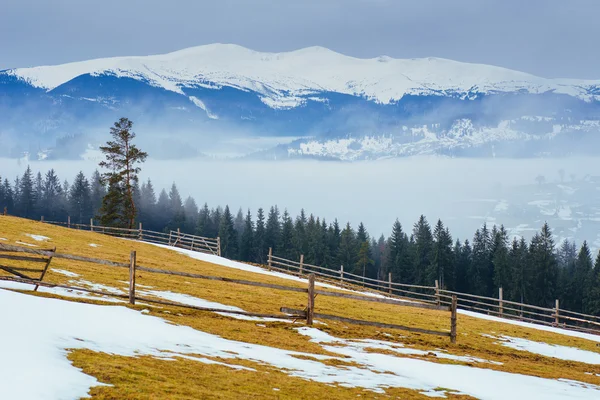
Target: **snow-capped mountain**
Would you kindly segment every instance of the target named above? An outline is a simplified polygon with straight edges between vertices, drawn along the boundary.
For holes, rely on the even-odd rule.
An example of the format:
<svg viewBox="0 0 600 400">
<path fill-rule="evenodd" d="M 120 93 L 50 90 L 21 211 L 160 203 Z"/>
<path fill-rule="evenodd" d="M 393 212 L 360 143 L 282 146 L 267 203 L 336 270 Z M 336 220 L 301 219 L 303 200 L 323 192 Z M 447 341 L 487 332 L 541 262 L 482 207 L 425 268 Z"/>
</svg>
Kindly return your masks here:
<svg viewBox="0 0 600 400">
<path fill-rule="evenodd" d="M 307 138 L 287 146 L 283 152 L 291 156 L 333 156 L 327 149 L 347 146 L 373 149 L 380 156 L 396 156 L 426 152 L 446 152 L 450 149 L 474 149 L 493 142 L 517 143 L 532 136 L 541 136 L 540 143 L 557 133 L 591 131 L 595 140 L 600 116 L 600 81 L 543 78 L 494 66 L 463 63 L 439 58 L 395 59 L 386 56 L 370 59 L 352 58 L 318 46 L 285 53 L 262 53 L 234 45 L 213 44 L 156 56 L 107 58 L 53 66 L 13 69 L 0 72 L 0 137 L 8 144 L 3 153 L 22 149 L 23 145 L 39 147 L 56 146 L 55 140 L 73 135 L 96 137 L 104 134 L 117 116 L 128 115 L 162 149 L 165 145 L 155 137 L 175 139 L 179 148 L 199 148 L 200 138 L 214 140 L 234 136 L 299 136 Z M 547 151 L 543 145 L 530 151 L 531 155 Z M 353 158 L 372 158 L 366 153 Z M 492 155 L 488 148 L 482 153 Z"/>
</svg>

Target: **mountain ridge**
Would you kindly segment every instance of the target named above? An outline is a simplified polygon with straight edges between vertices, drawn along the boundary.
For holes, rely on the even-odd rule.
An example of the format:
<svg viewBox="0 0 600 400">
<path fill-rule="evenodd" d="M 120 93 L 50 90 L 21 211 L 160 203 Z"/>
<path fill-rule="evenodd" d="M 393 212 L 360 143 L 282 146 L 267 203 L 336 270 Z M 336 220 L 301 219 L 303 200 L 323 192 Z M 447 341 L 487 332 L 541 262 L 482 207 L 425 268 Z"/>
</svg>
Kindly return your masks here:
<svg viewBox="0 0 600 400">
<path fill-rule="evenodd" d="M 188 154 L 206 153 L 205 147 L 217 142 L 247 136 L 306 138 L 320 143 L 351 137 L 393 137 L 395 144 L 417 143 L 408 149 L 380 145 L 381 154 L 353 155 L 353 159 L 437 153 L 455 155 L 491 155 L 490 146 L 505 141 L 508 156 L 518 151 L 525 141 L 539 143 L 526 152 L 529 156 L 569 152 L 572 145 L 581 150 L 581 139 L 590 147 L 600 143 L 600 80 L 547 79 L 501 67 L 461 62 L 440 58 L 396 59 L 386 56 L 364 59 L 347 56 L 318 46 L 280 53 L 265 53 L 230 44 L 214 44 L 189 48 L 159 55 L 103 58 L 51 66 L 11 69 L 0 72 L 0 137 L 7 146 L 0 150 L 0 156 L 16 156 L 70 143 L 70 136 L 86 135 L 83 145 L 100 143 L 107 127 L 119 117 L 128 116 L 147 133 L 147 144 L 155 154 L 177 142 L 168 154 L 184 149 L 193 149 Z M 308 154 L 291 149 L 287 153 L 295 157 Z M 81 154 L 82 148 L 80 143 L 68 152 Z M 557 132 L 562 139 L 559 146 L 554 145 Z M 481 152 L 462 150 L 485 147 Z M 523 118 L 538 118 L 534 122 Z"/>
</svg>

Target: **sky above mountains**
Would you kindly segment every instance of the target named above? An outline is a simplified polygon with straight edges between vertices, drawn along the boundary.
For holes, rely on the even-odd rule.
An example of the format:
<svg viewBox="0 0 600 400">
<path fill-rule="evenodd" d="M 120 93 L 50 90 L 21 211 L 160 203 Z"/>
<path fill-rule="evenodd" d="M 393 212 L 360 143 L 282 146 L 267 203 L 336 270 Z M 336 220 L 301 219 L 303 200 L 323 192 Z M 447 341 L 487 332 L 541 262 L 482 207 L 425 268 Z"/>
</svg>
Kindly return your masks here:
<svg viewBox="0 0 600 400">
<path fill-rule="evenodd" d="M 600 53 L 596 51 L 600 28 L 595 19 L 600 13 L 600 2 L 596 0 L 359 0 L 306 0 L 293 2 L 286 0 L 175 0 L 106 0 L 102 1 L 60 0 L 3 0 L 0 15 L 0 69 L 55 64 L 101 57 L 156 54 L 209 43 L 234 43 L 260 51 L 287 51 L 309 46 L 319 45 L 355 57 L 373 57 L 384 55 L 399 58 L 426 57 L 432 56 L 501 66 L 548 77 L 600 79 Z"/>
</svg>

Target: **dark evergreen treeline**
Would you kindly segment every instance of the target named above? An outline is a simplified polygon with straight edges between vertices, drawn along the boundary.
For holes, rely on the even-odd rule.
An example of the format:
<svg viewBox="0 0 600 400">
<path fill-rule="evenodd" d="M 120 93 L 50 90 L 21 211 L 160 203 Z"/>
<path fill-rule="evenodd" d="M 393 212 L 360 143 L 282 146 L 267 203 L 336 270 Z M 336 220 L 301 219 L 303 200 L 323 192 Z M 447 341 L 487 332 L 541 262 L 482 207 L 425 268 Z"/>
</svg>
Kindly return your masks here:
<svg viewBox="0 0 600 400">
<path fill-rule="evenodd" d="M 575 244 L 567 241 L 557 245 L 547 224 L 528 242 L 523 239 L 511 239 L 503 226 L 484 226 L 476 231 L 471 241 L 454 240 L 448 228 L 440 220 L 432 227 L 423 215 L 411 228 L 407 229 L 398 221 L 393 223 L 391 237 L 371 237 L 362 222 L 356 230 L 349 224 L 340 225 L 337 220 L 330 222 L 303 211 L 295 217 L 275 206 L 267 210 L 259 209 L 254 216 L 250 211 L 233 213 L 228 206 L 212 208 L 205 204 L 200 208 L 192 197 L 183 200 L 175 184 L 167 191 L 163 189 L 157 194 L 150 180 L 134 187 L 134 198 L 138 211 L 137 220 L 143 222 L 145 229 L 160 231 L 180 229 L 184 232 L 209 237 L 220 236 L 223 256 L 249 262 L 265 263 L 269 247 L 279 256 L 297 261 L 303 253 L 305 262 L 337 270 L 343 265 L 345 270 L 356 274 L 385 280 L 389 271 L 396 282 L 432 286 L 436 279 L 446 289 L 496 298 L 499 286 L 503 288 L 505 299 L 552 308 L 555 299 L 560 299 L 562 308 L 574 311 L 600 315 L 600 253 L 594 262 L 590 249 L 586 242 L 578 249 Z M 60 181 L 54 170 L 35 176 L 29 168 L 11 183 L 7 178 L 0 179 L 0 209 L 7 207 L 10 214 L 35 219 L 43 215 L 46 220 L 65 221 L 69 215 L 72 222 L 86 224 L 100 209 L 106 189 L 101 183 L 99 173 L 95 172 L 89 179 L 80 171 L 72 184 Z"/>
</svg>

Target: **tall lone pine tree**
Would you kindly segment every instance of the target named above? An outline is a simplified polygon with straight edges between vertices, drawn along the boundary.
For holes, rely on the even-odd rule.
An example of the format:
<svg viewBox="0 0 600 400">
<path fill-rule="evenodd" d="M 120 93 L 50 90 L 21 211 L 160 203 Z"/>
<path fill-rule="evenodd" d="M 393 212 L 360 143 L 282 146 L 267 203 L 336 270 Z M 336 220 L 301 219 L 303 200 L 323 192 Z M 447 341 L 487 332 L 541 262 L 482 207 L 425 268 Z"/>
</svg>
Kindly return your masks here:
<svg viewBox="0 0 600 400">
<path fill-rule="evenodd" d="M 101 146 L 100 150 L 104 153 L 106 160 L 99 163 L 100 167 L 106 168 L 110 172 L 103 173 L 101 177 L 104 184 L 108 184 L 108 191 L 102 201 L 100 212 L 100 220 L 103 225 L 110 226 L 126 226 L 131 229 L 134 225 L 136 214 L 136 208 L 134 198 L 134 187 L 138 182 L 138 175 L 141 169 L 135 166 L 138 163 L 144 162 L 148 154 L 140 150 L 132 142 L 136 135 L 132 130 L 133 122 L 126 118 L 122 118 L 109 130 L 113 140 L 107 142 L 107 146 Z"/>
</svg>

